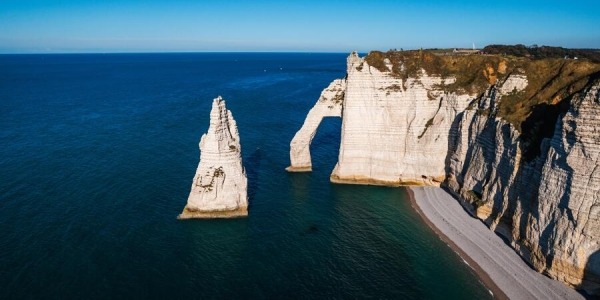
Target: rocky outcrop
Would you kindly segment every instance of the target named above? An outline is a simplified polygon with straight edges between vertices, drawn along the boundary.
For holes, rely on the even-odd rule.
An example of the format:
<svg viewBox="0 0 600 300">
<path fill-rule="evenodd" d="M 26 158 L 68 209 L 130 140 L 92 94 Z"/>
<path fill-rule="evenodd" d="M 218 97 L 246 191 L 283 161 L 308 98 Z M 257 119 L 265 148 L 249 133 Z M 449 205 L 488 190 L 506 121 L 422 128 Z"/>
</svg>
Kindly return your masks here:
<svg viewBox="0 0 600 300">
<path fill-rule="evenodd" d="M 392 185 L 439 185 L 445 177 L 444 158 L 447 152 L 447 134 L 456 114 L 468 105 L 469 95 L 444 92 L 439 86 L 443 83 L 448 84 L 454 82 L 453 78 L 444 79 L 421 72 L 419 78 L 401 78 L 391 74 L 392 63 L 386 61 L 387 72 L 378 70 L 353 53 L 348 57 L 346 92 L 343 107 L 341 142 L 338 162 L 331 176 L 331 182 L 346 183 Z"/>
<path fill-rule="evenodd" d="M 312 170 L 312 165 L 310 153 L 310 145 L 316 133 L 318 127 L 324 117 L 340 117 L 346 88 L 346 81 L 342 79 L 336 79 L 322 92 L 317 102 L 309 112 L 302 127 L 295 135 L 290 144 L 290 157 L 291 165 L 286 170 L 290 172 L 304 172 Z"/>
<path fill-rule="evenodd" d="M 551 277 L 596 294 L 600 285 L 600 264 L 592 259 L 600 250 L 600 172 L 600 139 L 597 131 L 600 126 L 600 104 L 598 91 L 600 82 L 596 82 L 572 99 L 566 113 L 544 125 L 554 127 L 553 134 L 539 144 L 538 156 L 525 159 L 523 155 L 532 145 L 525 144 L 520 135 L 510 124 L 498 118 L 492 118 L 467 110 L 461 115 L 453 132 L 455 138 L 448 158 L 449 164 L 448 187 L 463 199 L 466 208 L 470 209 L 492 229 L 511 240 L 512 246 L 538 270 Z M 552 115 L 548 111 L 539 113 Z M 492 117 L 495 106 L 491 107 Z"/>
<path fill-rule="evenodd" d="M 247 180 L 245 170 L 242 164 L 240 141 L 236 123 L 230 111 L 226 109 L 224 100 L 219 96 L 213 102 L 210 117 L 210 125 L 207 133 L 202 136 L 199 144 L 200 150 L 200 160 L 191 188 L 187 203 L 183 211 L 177 218 L 181 219 L 198 218 L 223 218 L 244 216 L 248 215 Z"/>
<path fill-rule="evenodd" d="M 574 285 L 582 284 L 583 288 L 590 290 L 595 289 L 596 294 L 600 294 L 600 261 L 591 259 L 600 249 L 600 83 L 596 83 L 574 99 L 566 115 L 557 121 L 553 138 L 544 140 L 540 158 L 535 161 L 532 172 L 539 185 L 537 192 L 527 198 L 523 198 L 520 203 L 529 200 L 531 204 L 528 218 L 522 221 L 525 227 L 515 226 L 513 234 L 531 253 L 531 261 L 537 268 L 545 271 L 553 277 Z"/>
<path fill-rule="evenodd" d="M 407 76 L 408 63 L 390 62 L 387 58 L 377 65 L 353 53 L 349 56 L 345 95 L 342 110 L 342 136 L 338 162 L 330 177 L 332 182 L 360 184 L 397 185 L 441 185 L 457 195 L 464 207 L 482 220 L 493 230 L 507 238 L 515 250 L 538 271 L 592 294 L 599 294 L 600 277 L 600 131 L 599 69 L 597 65 L 568 63 L 560 60 L 536 61 L 524 66 L 523 60 L 516 60 L 514 67 L 501 60 L 496 64 L 485 63 L 483 70 L 471 78 L 459 73 L 465 68 L 452 65 L 448 70 L 455 72 L 441 76 L 423 68 Z M 473 89 L 456 87 L 456 83 L 476 82 L 477 76 L 484 78 L 486 87 L 480 93 Z M 468 65 L 487 58 L 462 58 L 462 63 Z M 528 77 L 527 70 L 539 70 Z M 418 62 L 423 66 L 427 59 Z"/>
</svg>

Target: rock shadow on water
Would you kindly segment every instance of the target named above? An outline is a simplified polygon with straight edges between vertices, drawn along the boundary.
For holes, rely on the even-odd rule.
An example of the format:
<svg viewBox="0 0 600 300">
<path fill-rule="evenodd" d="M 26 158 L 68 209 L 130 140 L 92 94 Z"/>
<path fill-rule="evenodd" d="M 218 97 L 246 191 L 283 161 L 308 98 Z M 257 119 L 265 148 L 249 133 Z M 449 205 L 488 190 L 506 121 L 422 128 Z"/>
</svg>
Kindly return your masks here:
<svg viewBox="0 0 600 300">
<path fill-rule="evenodd" d="M 312 224 L 310 225 L 299 234 L 302 236 L 308 235 L 315 234 L 319 233 L 319 228 L 316 224 Z"/>
</svg>

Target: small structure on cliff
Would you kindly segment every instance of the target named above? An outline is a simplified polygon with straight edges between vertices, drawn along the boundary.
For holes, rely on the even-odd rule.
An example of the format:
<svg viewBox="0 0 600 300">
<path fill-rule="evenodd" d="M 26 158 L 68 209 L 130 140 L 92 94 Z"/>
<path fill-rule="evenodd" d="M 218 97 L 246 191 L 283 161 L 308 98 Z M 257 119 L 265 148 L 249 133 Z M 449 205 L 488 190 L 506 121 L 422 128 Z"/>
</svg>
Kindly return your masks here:
<svg viewBox="0 0 600 300">
<path fill-rule="evenodd" d="M 202 136 L 199 144 L 201 157 L 191 188 L 187 203 L 183 211 L 178 217 L 179 219 L 202 218 L 224 218 L 248 216 L 247 179 L 245 170 L 242 164 L 240 143 L 237 126 L 231 112 L 226 109 L 224 100 L 219 96 L 213 100 L 210 116 L 210 125 L 207 133 Z"/>
</svg>

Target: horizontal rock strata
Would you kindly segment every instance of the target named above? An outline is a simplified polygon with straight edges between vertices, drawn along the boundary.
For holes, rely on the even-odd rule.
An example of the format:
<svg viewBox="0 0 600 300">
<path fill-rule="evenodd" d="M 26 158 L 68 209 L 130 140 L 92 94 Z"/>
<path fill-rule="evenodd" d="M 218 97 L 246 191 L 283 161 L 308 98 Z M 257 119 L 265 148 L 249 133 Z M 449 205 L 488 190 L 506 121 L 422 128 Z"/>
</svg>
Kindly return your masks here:
<svg viewBox="0 0 600 300">
<path fill-rule="evenodd" d="M 468 88 L 446 88 L 459 80 L 451 73 L 440 77 L 421 69 L 407 76 L 402 62 L 395 65 L 386 58 L 375 67 L 354 53 L 348 57 L 342 113 L 341 142 L 338 161 L 331 175 L 331 181 L 338 183 L 388 185 L 422 185 L 445 186 L 457 195 L 465 208 L 484 221 L 493 230 L 509 239 L 514 249 L 539 272 L 595 295 L 600 294 L 600 138 L 600 103 L 598 92 L 600 85 L 598 67 L 587 63 L 579 64 L 550 61 L 552 74 L 527 74 L 518 66 L 507 71 L 507 62 L 500 60 L 498 65 L 485 65 L 483 82 L 489 86 L 481 95 Z M 546 102 L 529 106 L 526 111 L 520 101 L 531 101 L 542 95 L 549 95 Z M 455 60 L 469 63 L 469 57 Z M 532 66 L 542 66 L 541 62 L 532 62 Z M 462 82 L 470 77 L 460 74 Z M 481 82 L 474 79 L 481 89 Z"/>
<path fill-rule="evenodd" d="M 318 127 L 324 117 L 340 117 L 346 88 L 346 81 L 341 79 L 336 79 L 322 92 L 317 102 L 309 112 L 300 130 L 295 135 L 290 144 L 290 157 L 291 165 L 286 170 L 290 172 L 306 172 L 312 170 L 312 165 L 310 153 L 310 145 L 316 133 Z"/>
<path fill-rule="evenodd" d="M 600 285 L 600 259 L 597 258 L 600 252 L 600 181 L 600 139 L 597 131 L 600 126 L 600 104 L 598 100 L 598 90 L 600 83 L 596 83 L 572 99 L 570 108 L 563 117 L 550 124 L 555 127 L 553 135 L 541 141 L 539 156 L 523 160 L 524 145 L 515 129 L 503 120 L 482 115 L 477 115 L 476 111 L 465 111 L 459 118 L 458 126 L 453 129 L 455 138 L 449 158 L 448 187 L 463 199 L 463 204 L 494 230 L 512 241 L 512 246 L 537 270 L 551 277 L 592 293 L 597 293 Z"/>
<path fill-rule="evenodd" d="M 341 143 L 338 162 L 331 176 L 331 182 L 385 185 L 439 185 L 445 177 L 444 157 L 446 156 L 448 144 L 446 137 L 456 114 L 468 105 L 469 96 L 443 92 L 438 86 L 443 82 L 447 84 L 453 83 L 453 78 L 444 79 L 421 72 L 420 78 L 401 78 L 373 67 L 354 53 L 347 60 L 347 77 L 346 92 L 343 107 Z M 390 62 L 386 61 L 388 71 L 392 68 Z"/>
<path fill-rule="evenodd" d="M 248 214 L 247 181 L 245 170 L 242 165 L 241 150 L 237 126 L 230 111 L 226 109 L 224 100 L 220 96 L 213 101 L 210 117 L 210 125 L 207 133 L 202 136 L 199 144 L 200 150 L 200 160 L 191 188 L 187 204 L 178 219 L 200 218 L 225 218 L 245 216 Z"/>
</svg>

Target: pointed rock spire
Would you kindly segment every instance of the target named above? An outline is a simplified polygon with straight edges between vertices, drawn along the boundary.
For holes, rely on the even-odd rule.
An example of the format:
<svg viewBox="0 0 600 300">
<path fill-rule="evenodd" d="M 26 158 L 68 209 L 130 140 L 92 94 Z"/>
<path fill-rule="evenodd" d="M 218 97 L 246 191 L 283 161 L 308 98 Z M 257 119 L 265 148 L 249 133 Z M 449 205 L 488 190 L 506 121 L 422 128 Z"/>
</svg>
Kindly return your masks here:
<svg viewBox="0 0 600 300">
<path fill-rule="evenodd" d="M 224 100 L 219 96 L 213 100 L 210 116 L 210 125 L 207 133 L 202 136 L 199 144 L 201 158 L 192 185 L 187 204 L 178 219 L 198 218 L 223 218 L 247 216 L 248 201 L 247 196 L 247 177 L 242 163 L 239 136 L 236 123 L 230 111 L 226 109 Z"/>
</svg>

